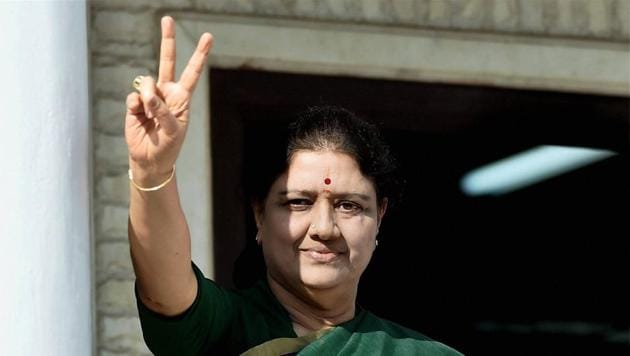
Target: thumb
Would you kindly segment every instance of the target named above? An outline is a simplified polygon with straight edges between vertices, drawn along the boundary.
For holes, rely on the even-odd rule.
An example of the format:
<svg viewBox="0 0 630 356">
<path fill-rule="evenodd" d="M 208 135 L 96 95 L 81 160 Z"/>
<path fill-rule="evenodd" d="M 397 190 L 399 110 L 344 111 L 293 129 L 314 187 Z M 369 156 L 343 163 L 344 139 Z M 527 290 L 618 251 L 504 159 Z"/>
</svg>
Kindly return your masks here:
<svg viewBox="0 0 630 356">
<path fill-rule="evenodd" d="M 154 118 L 158 120 L 159 124 L 165 129 L 166 133 L 172 133 L 177 131 L 178 127 L 176 120 L 174 116 L 170 111 L 165 103 L 159 96 L 154 94 L 155 95 L 151 96 L 147 102 L 147 105 Z"/>
</svg>

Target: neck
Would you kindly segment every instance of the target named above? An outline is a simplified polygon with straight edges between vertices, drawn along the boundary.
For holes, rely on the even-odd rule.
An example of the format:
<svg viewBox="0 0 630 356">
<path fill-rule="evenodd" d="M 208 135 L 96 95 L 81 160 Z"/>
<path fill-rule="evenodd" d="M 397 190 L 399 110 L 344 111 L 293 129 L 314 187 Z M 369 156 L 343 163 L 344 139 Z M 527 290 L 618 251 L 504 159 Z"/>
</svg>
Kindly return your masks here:
<svg viewBox="0 0 630 356">
<path fill-rule="evenodd" d="M 267 277 L 270 288 L 273 293 L 278 300 L 288 312 L 293 324 L 294 330 L 298 336 L 302 336 L 312 332 L 331 327 L 352 319 L 355 314 L 356 288 L 349 291 L 345 291 L 340 288 L 322 289 L 315 289 L 304 287 L 298 289 L 286 288 L 285 285 L 275 280 L 272 276 L 268 275 Z"/>
</svg>

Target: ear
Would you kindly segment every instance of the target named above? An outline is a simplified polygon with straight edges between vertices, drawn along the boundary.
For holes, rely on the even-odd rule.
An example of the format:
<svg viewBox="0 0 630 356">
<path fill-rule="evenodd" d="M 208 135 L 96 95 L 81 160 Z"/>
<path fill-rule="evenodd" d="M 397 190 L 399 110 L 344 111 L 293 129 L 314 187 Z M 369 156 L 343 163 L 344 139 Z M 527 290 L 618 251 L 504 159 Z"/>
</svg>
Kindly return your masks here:
<svg viewBox="0 0 630 356">
<path fill-rule="evenodd" d="M 387 198 L 383 198 L 378 208 L 377 219 L 377 226 L 379 227 L 386 212 L 388 204 L 388 200 Z"/>
<path fill-rule="evenodd" d="M 264 216 L 264 203 L 258 201 L 254 201 L 251 205 L 256 223 L 257 228 L 260 229 L 262 226 L 262 224 Z"/>
</svg>

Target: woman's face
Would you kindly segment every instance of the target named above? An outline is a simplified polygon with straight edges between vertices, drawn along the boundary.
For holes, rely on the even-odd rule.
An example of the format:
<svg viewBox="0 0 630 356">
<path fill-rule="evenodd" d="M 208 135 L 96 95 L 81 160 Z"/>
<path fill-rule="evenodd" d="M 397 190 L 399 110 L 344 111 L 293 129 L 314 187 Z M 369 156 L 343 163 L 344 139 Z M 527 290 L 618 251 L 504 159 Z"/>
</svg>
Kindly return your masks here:
<svg viewBox="0 0 630 356">
<path fill-rule="evenodd" d="M 265 201 L 264 209 L 255 209 L 260 241 L 269 274 L 278 283 L 294 288 L 325 289 L 337 287 L 355 288 L 373 253 L 379 224 L 386 208 L 386 200 L 378 209 L 377 198 L 373 183 L 361 173 L 357 162 L 347 154 L 331 151 L 299 151 L 294 154 L 287 171 L 274 182 Z"/>
</svg>

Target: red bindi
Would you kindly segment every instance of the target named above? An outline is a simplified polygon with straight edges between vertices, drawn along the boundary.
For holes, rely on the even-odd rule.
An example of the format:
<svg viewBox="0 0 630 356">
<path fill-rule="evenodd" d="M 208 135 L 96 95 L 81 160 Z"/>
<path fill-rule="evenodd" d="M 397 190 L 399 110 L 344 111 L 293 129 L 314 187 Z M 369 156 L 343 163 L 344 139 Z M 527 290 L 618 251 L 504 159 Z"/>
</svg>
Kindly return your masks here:
<svg viewBox="0 0 630 356">
<path fill-rule="evenodd" d="M 327 185 L 331 184 L 331 179 L 329 178 L 325 178 L 324 181 L 325 184 Z"/>
</svg>

